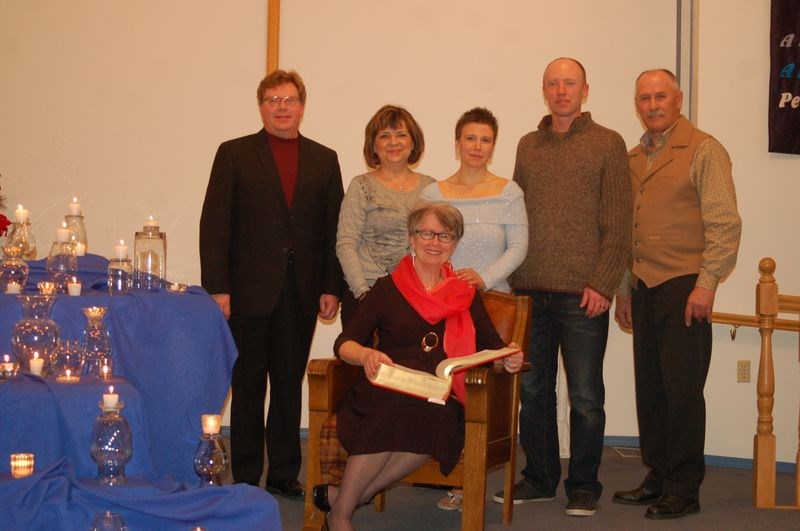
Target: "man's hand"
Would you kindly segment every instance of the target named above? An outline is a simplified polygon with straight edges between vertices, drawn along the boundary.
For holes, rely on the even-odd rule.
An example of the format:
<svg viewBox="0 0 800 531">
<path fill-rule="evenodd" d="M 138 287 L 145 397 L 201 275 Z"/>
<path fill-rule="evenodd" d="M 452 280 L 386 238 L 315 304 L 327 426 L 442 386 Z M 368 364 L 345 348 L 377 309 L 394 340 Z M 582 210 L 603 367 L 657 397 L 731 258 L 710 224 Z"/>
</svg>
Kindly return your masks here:
<svg viewBox="0 0 800 531">
<path fill-rule="evenodd" d="M 328 294 L 321 294 L 319 304 L 320 309 L 319 313 L 319 317 L 325 320 L 329 320 L 334 318 L 339 308 L 339 298 L 334 295 Z"/>
<path fill-rule="evenodd" d="M 581 302 L 579 307 L 584 308 L 586 317 L 590 319 L 600 315 L 609 309 L 610 305 L 610 301 L 597 291 L 587 286 L 584 288 Z"/>
<path fill-rule="evenodd" d="M 230 318 L 230 294 L 226 293 L 221 294 L 212 294 L 211 296 L 220 308 L 226 320 Z"/>
<path fill-rule="evenodd" d="M 631 297 L 628 295 L 617 295 L 616 298 L 615 315 L 615 319 L 624 330 L 632 330 L 631 304 Z"/>
<path fill-rule="evenodd" d="M 706 288 L 695 286 L 688 298 L 685 310 L 685 325 L 689 327 L 693 318 L 700 322 L 704 320 L 710 323 L 712 319 L 713 304 L 715 297 L 715 292 Z"/>
</svg>

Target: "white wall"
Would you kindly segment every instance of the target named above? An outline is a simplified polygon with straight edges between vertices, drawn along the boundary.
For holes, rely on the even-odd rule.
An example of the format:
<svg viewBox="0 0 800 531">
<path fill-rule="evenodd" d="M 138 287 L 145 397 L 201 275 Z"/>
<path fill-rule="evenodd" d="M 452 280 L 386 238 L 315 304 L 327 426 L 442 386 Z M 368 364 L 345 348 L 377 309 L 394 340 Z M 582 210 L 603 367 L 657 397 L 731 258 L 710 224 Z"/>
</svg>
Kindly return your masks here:
<svg viewBox="0 0 800 531">
<path fill-rule="evenodd" d="M 800 295 L 800 216 L 800 155 L 769 154 L 767 150 L 767 119 L 769 76 L 769 2 L 702 0 L 699 5 L 699 48 L 698 125 L 714 135 L 725 145 L 731 155 L 743 229 L 738 265 L 731 277 L 719 289 L 716 301 L 716 311 L 753 315 L 755 309 L 754 294 L 758 276 L 758 261 L 766 255 L 775 258 L 777 265 L 775 275 L 782 293 Z M 752 457 L 752 439 L 756 426 L 756 376 L 760 349 L 759 333 L 753 329 L 739 329 L 736 342 L 731 342 L 727 326 L 716 326 L 715 347 L 706 392 L 708 405 L 707 454 Z M 773 338 L 776 380 L 775 423 L 779 461 L 794 462 L 798 446 L 798 405 L 800 401 L 800 376 L 798 335 L 776 331 Z M 749 384 L 735 384 L 736 360 L 751 360 L 753 379 Z"/>
<path fill-rule="evenodd" d="M 198 283 L 197 223 L 213 154 L 221 141 L 259 129 L 254 90 L 264 72 L 266 0 L 161 0 L 71 0 L 5 0 L 0 7 L 0 185 L 10 207 L 21 201 L 30 211 L 40 244 L 47 247 L 73 193 L 79 194 L 87 217 L 90 251 L 108 256 L 116 238 L 130 239 L 149 213 L 157 216 L 169 234 L 169 277 Z M 474 105 L 486 105 L 500 117 L 500 135 L 492 170 L 510 177 L 517 140 L 547 112 L 539 91 L 543 66 L 555 56 L 574 55 L 585 64 L 591 89 L 586 107 L 600 123 L 618 130 L 630 147 L 642 133 L 632 105 L 633 79 L 643 68 L 675 66 L 675 1 L 650 1 L 645 11 L 638 0 L 578 1 L 565 4 L 516 0 L 492 4 L 482 1 L 439 2 L 408 0 L 400 4 L 358 0 L 283 0 L 280 66 L 299 70 L 308 84 L 309 98 L 302 132 L 338 150 L 346 183 L 365 168 L 360 156 L 365 122 L 380 105 L 390 102 L 408 106 L 426 132 L 427 152 L 418 169 L 440 179 L 455 170 L 451 129 L 460 113 Z M 700 4 L 699 125 L 719 138 L 731 152 L 744 227 L 738 268 L 718 293 L 718 311 L 752 313 L 758 259 L 773 255 L 778 262 L 777 278 L 784 293 L 800 293 L 797 199 L 800 194 L 800 158 L 766 153 L 769 4 L 765 2 L 702 0 Z M 716 327 L 715 350 L 707 391 L 709 410 L 707 453 L 750 458 L 755 424 L 755 384 L 735 384 L 735 360 L 751 359 L 755 375 L 759 350 L 757 332 L 740 329 L 736 343 L 730 343 L 727 327 Z M 606 360 L 608 435 L 636 435 L 630 338 L 613 325 Z M 779 460 L 793 461 L 797 446 L 798 346 L 796 337 L 775 333 L 778 396 L 775 409 Z M 329 356 L 339 323 L 318 326 L 312 356 Z"/>
</svg>

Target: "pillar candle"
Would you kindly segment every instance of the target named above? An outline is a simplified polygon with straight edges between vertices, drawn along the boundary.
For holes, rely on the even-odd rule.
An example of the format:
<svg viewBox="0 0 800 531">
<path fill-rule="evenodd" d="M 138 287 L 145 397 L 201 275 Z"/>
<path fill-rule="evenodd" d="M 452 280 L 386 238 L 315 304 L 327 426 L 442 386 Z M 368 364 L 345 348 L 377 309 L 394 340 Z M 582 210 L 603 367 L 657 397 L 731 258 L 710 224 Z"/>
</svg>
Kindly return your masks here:
<svg viewBox="0 0 800 531">
<path fill-rule="evenodd" d="M 34 352 L 34 357 L 30 359 L 29 363 L 30 365 L 30 372 L 34 375 L 41 376 L 42 371 L 44 362 L 44 359 L 39 357 L 38 352 Z"/>
<path fill-rule="evenodd" d="M 17 223 L 24 224 L 27 222 L 29 215 L 29 211 L 23 207 L 20 203 L 15 211 L 15 218 Z"/>
<path fill-rule="evenodd" d="M 57 230 L 57 241 L 61 243 L 67 242 L 70 236 L 70 232 L 66 225 L 66 222 L 62 222 L 61 226 Z"/>
<path fill-rule="evenodd" d="M 109 409 L 113 409 L 117 407 L 119 397 L 117 393 L 114 393 L 114 386 L 109 386 L 108 393 L 103 393 L 103 404 L 105 408 Z"/>
<path fill-rule="evenodd" d="M 117 260 L 123 260 L 127 258 L 128 246 L 124 244 L 124 240 L 120 239 L 118 244 L 114 245 L 114 255 Z"/>
<path fill-rule="evenodd" d="M 70 296 L 81 296 L 82 283 L 78 281 L 76 277 L 72 277 L 72 281 L 67 283 L 68 292 Z"/>
<path fill-rule="evenodd" d="M 20 284 L 14 281 L 11 281 L 7 283 L 5 293 L 10 294 L 20 294 L 21 292 L 21 288 Z"/>
<path fill-rule="evenodd" d="M 70 202 L 68 206 L 69 210 L 69 214 L 73 216 L 77 216 L 81 214 L 81 206 L 78 202 L 78 197 L 74 196 L 71 203 Z"/>
</svg>

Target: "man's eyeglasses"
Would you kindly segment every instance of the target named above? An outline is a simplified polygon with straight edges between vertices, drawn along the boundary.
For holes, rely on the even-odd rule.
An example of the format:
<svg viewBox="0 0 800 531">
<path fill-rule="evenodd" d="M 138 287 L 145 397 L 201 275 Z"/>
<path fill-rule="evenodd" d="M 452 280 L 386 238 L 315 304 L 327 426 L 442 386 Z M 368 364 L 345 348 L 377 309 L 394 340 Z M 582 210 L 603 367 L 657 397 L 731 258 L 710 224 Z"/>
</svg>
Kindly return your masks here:
<svg viewBox="0 0 800 531">
<path fill-rule="evenodd" d="M 281 97 L 274 96 L 263 99 L 271 107 L 278 107 L 281 102 L 287 107 L 293 107 L 297 105 L 300 101 L 299 97 L 291 96 L 287 96 Z"/>
<path fill-rule="evenodd" d="M 431 241 L 436 236 L 441 243 L 449 243 L 455 241 L 456 237 L 452 234 L 444 232 L 436 232 L 429 230 L 418 230 L 420 229 L 414 231 L 414 233 L 424 240 Z"/>
</svg>

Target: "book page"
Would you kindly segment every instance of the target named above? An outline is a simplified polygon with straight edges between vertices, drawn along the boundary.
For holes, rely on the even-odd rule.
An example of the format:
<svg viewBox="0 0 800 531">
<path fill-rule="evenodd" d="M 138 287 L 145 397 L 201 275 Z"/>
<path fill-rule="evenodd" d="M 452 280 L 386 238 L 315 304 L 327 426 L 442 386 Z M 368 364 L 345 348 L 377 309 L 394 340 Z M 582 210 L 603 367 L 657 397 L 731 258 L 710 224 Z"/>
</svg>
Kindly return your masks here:
<svg viewBox="0 0 800 531">
<path fill-rule="evenodd" d="M 446 359 L 438 364 L 436 370 L 436 374 L 441 378 L 448 378 L 454 373 L 498 359 L 506 357 L 516 353 L 520 350 L 516 348 L 505 347 L 505 348 L 494 350 L 488 349 L 477 352 L 472 355 Z"/>
<path fill-rule="evenodd" d="M 426 372 L 412 369 L 398 365 L 389 365 L 381 363 L 375 377 L 370 380 L 372 384 L 426 399 L 433 402 L 443 404 L 450 392 L 451 382 L 449 378 L 441 378 Z"/>
</svg>

